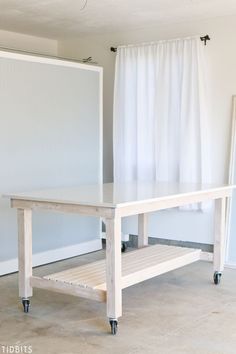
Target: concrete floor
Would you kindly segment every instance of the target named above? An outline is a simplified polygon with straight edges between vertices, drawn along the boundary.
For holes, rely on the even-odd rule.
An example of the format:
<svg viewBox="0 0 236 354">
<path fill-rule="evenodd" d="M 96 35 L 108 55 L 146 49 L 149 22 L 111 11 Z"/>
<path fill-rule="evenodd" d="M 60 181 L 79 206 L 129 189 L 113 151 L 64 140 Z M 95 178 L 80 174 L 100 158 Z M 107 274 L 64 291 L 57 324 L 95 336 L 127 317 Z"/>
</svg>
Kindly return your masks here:
<svg viewBox="0 0 236 354">
<path fill-rule="evenodd" d="M 17 295 L 17 275 L 15 274 L 0 278 L 0 353 L 3 353 L 2 345 L 32 345 L 32 354 L 92 354 L 96 353 L 107 354 L 154 354 L 236 354 L 236 270 L 226 269 L 220 286 L 212 285 L 212 267 L 210 263 L 199 262 L 123 290 L 123 316 L 120 320 L 118 334 L 114 336 L 110 335 L 110 329 L 106 317 L 105 304 L 36 289 L 31 302 L 30 314 L 23 314 Z M 52 264 L 35 269 L 34 273 L 38 275 L 47 274 L 105 257 L 103 251 L 87 255 Z"/>
</svg>

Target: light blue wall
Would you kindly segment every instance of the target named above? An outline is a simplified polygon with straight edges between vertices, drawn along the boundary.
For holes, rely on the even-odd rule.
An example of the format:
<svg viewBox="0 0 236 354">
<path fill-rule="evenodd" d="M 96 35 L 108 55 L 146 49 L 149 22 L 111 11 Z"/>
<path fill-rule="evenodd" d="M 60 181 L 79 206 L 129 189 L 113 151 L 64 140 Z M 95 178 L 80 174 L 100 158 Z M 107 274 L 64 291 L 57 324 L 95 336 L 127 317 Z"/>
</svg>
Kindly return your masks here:
<svg viewBox="0 0 236 354">
<path fill-rule="evenodd" d="M 99 112 L 99 72 L 62 66 L 0 58 L 0 195 L 10 193 L 36 189 L 78 185 L 84 183 L 95 183 L 99 181 L 101 174 L 100 154 L 101 150 Z M 34 212 L 33 217 L 33 252 L 39 252 L 92 240 L 100 237 L 99 220 L 95 218 L 81 217 L 77 215 L 67 215 L 48 212 Z M 17 257 L 17 236 L 16 211 L 11 209 L 8 201 L 0 197 L 0 262 Z"/>
</svg>

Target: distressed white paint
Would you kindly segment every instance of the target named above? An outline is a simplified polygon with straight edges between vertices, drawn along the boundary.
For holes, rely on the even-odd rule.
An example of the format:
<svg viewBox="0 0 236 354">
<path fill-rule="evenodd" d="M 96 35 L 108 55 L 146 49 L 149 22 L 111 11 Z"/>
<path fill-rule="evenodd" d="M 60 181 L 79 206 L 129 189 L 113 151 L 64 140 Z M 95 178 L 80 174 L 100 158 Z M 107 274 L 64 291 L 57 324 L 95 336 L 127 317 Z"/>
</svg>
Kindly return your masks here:
<svg viewBox="0 0 236 354">
<path fill-rule="evenodd" d="M 26 275 L 20 278 L 19 288 L 24 289 L 27 284 L 31 287 L 36 287 L 89 298 L 107 302 L 107 318 L 116 319 L 122 315 L 122 288 L 127 287 L 191 263 L 201 259 L 201 249 L 197 250 L 178 247 L 159 245 L 144 248 L 125 254 L 122 259 L 128 258 L 129 262 L 122 264 L 121 253 L 121 217 L 130 215 L 143 214 L 156 210 L 165 209 L 190 203 L 202 202 L 206 200 L 217 200 L 216 207 L 216 220 L 214 258 L 214 267 L 220 266 L 221 271 L 224 263 L 224 256 L 225 202 L 225 198 L 230 196 L 234 187 L 229 185 L 215 186 L 209 185 L 158 183 L 138 183 L 108 184 L 100 184 L 89 186 L 85 185 L 78 188 L 63 189 L 54 193 L 50 190 L 30 192 L 10 196 L 13 207 L 20 209 L 34 209 L 46 207 L 50 204 L 53 211 L 64 210 L 68 212 L 82 212 L 88 215 L 99 215 L 105 219 L 107 232 L 106 255 L 106 261 L 91 263 L 80 268 L 75 268 L 41 278 L 32 276 L 25 272 L 25 266 L 31 258 L 30 246 L 31 242 L 24 242 L 26 252 L 20 254 L 21 258 L 19 273 Z M 22 241 L 30 241 L 28 237 L 30 218 L 25 229 L 19 222 L 19 231 Z M 17 213 L 28 215 L 28 211 L 21 210 Z M 125 273 L 128 268 L 129 274 Z M 104 293 L 106 287 L 106 297 Z"/>
</svg>

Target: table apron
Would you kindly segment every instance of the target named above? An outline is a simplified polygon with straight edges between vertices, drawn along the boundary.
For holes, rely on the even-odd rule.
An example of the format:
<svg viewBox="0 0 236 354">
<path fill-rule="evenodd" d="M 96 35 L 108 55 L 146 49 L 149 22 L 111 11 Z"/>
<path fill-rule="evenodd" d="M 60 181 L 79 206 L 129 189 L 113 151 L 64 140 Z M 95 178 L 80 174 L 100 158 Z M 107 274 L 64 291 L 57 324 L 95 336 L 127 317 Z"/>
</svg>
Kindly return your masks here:
<svg viewBox="0 0 236 354">
<path fill-rule="evenodd" d="M 232 191 L 228 189 L 224 190 L 193 193 L 189 195 L 185 195 L 165 197 L 161 199 L 157 200 L 144 201 L 140 202 L 119 204 L 115 207 L 85 205 L 65 203 L 35 201 L 19 199 L 11 199 L 11 205 L 13 208 L 24 209 L 38 209 L 51 210 L 56 212 L 71 213 L 76 213 L 89 216 L 94 216 L 108 218 L 122 217 L 141 214 L 144 213 L 148 213 L 157 211 L 186 205 L 194 203 L 198 203 L 232 196 Z"/>
</svg>

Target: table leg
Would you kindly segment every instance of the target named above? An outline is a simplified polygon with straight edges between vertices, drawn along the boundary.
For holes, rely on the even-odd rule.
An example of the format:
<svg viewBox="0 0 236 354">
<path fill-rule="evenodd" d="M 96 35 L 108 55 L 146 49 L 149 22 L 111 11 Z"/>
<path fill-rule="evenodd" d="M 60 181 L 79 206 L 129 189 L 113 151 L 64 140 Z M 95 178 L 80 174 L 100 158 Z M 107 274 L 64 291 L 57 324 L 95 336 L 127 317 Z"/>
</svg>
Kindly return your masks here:
<svg viewBox="0 0 236 354">
<path fill-rule="evenodd" d="M 214 280 L 215 284 L 219 284 L 221 275 L 224 268 L 225 256 L 225 230 L 226 214 L 225 216 L 226 208 L 226 198 L 222 198 L 220 199 L 216 199 L 215 202 L 215 229 L 214 250 L 214 255 L 213 259 L 214 269 Z"/>
<path fill-rule="evenodd" d="M 112 333 L 116 334 L 117 320 L 122 314 L 122 288 L 121 279 L 122 275 L 121 266 L 121 217 L 116 217 L 113 219 L 106 219 L 106 275 L 107 297 L 107 315 L 110 321 L 112 329 Z"/>
<path fill-rule="evenodd" d="M 29 306 L 29 299 L 32 295 L 32 288 L 30 284 L 30 278 L 32 275 L 32 210 L 28 209 L 17 209 L 18 217 L 18 253 L 19 275 L 19 296 L 21 297 L 25 312 L 28 312 Z"/>
<path fill-rule="evenodd" d="M 138 248 L 141 248 L 148 245 L 148 236 L 147 232 L 148 222 L 148 215 L 146 214 L 139 214 L 138 217 Z"/>
</svg>

